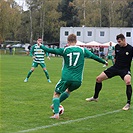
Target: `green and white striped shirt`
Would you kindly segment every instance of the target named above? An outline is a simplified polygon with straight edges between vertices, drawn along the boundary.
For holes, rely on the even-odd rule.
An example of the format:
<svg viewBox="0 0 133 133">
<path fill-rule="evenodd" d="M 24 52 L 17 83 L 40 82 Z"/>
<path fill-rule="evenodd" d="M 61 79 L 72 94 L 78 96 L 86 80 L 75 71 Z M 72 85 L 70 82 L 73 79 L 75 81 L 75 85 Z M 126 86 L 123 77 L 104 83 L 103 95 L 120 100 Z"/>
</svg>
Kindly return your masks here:
<svg viewBox="0 0 133 133">
<path fill-rule="evenodd" d="M 108 56 L 112 56 L 114 49 L 114 47 L 113 46 L 109 46 L 108 49 Z"/>
<path fill-rule="evenodd" d="M 34 44 L 31 49 L 30 52 L 30 56 L 35 56 L 35 58 L 33 60 L 34 62 L 39 63 L 44 63 L 44 57 L 45 53 L 43 49 L 39 48 L 41 47 L 37 45 L 39 44 Z M 48 54 L 46 51 L 46 56 L 48 56 Z"/>
</svg>

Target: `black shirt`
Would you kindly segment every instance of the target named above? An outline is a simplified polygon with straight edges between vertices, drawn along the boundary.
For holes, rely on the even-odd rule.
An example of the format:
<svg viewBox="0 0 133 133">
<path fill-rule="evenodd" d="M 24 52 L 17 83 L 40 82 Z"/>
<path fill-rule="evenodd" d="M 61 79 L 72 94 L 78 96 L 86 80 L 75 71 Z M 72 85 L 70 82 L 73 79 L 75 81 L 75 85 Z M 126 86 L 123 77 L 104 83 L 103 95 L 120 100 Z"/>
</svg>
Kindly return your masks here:
<svg viewBox="0 0 133 133">
<path fill-rule="evenodd" d="M 133 58 L 133 47 L 131 45 L 127 44 L 128 45 L 124 47 L 120 47 L 120 46 L 118 43 L 115 47 L 115 58 L 116 60 L 114 66 L 118 68 L 119 69 L 126 69 L 130 70 L 132 58 Z"/>
</svg>

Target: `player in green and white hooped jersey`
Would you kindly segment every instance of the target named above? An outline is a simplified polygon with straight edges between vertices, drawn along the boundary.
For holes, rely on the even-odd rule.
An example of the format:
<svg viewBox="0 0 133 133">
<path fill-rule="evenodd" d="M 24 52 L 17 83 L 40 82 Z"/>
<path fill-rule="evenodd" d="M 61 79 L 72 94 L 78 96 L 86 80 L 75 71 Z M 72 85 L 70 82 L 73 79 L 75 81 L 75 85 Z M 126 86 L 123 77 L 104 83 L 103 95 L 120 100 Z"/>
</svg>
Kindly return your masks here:
<svg viewBox="0 0 133 133">
<path fill-rule="evenodd" d="M 48 72 L 46 68 L 46 66 L 44 60 L 44 54 L 45 54 L 44 50 L 42 50 L 38 44 L 42 43 L 42 40 L 43 39 L 39 38 L 38 37 L 37 44 L 33 45 L 30 51 L 30 56 L 32 56 L 33 60 L 32 67 L 30 71 L 29 71 L 27 76 L 25 80 L 23 81 L 26 82 L 27 82 L 30 76 L 36 67 L 39 65 L 41 66 L 44 72 L 49 83 L 51 83 Z M 50 60 L 50 59 L 47 52 L 46 51 L 46 55 L 49 60 Z"/>
<path fill-rule="evenodd" d="M 112 47 L 112 42 L 110 42 L 109 45 L 107 54 L 106 59 L 106 61 L 111 60 L 113 65 L 114 65 L 114 53 L 115 49 L 113 45 Z M 103 65 L 103 67 L 106 67 L 106 65 Z"/>
<path fill-rule="evenodd" d="M 60 55 L 62 56 L 64 60 L 63 59 L 62 75 L 60 80 L 59 81 L 56 85 L 55 90 L 53 96 L 53 102 L 54 114 L 55 112 L 54 116 L 49 117 L 51 118 L 59 119 L 59 108 L 60 102 L 64 101 L 67 97 L 68 98 L 71 92 L 77 89 L 81 86 L 83 75 L 84 61 L 85 57 L 94 59 L 95 60 L 101 63 L 105 64 L 108 63 L 97 56 L 95 55 L 85 48 L 77 46 L 76 47 L 77 38 L 76 40 L 76 35 L 72 34 L 71 33 L 68 37 L 68 47 L 62 48 L 57 49 L 47 48 L 46 47 L 42 45 L 40 46 L 43 50 L 48 52 L 51 53 L 55 54 Z"/>
</svg>

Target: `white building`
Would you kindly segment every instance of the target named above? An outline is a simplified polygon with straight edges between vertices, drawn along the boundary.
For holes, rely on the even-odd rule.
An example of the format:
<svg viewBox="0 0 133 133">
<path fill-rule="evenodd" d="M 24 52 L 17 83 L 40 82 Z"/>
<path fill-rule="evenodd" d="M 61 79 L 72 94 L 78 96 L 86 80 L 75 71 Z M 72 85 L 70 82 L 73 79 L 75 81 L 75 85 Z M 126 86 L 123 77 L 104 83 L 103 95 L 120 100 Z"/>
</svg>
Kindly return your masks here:
<svg viewBox="0 0 133 133">
<path fill-rule="evenodd" d="M 123 27 L 118 27 L 120 28 L 114 27 L 109 27 L 111 28 L 103 27 L 61 27 L 60 30 L 60 47 L 64 47 L 67 43 L 67 39 L 68 35 L 72 34 L 72 33 L 76 35 L 77 35 L 77 39 L 82 42 L 85 43 L 92 42 L 90 41 L 95 41 L 101 43 L 105 43 L 110 41 L 115 42 L 116 42 L 116 36 L 121 33 L 125 35 L 127 43 L 128 43 L 133 46 L 133 28 Z"/>
</svg>

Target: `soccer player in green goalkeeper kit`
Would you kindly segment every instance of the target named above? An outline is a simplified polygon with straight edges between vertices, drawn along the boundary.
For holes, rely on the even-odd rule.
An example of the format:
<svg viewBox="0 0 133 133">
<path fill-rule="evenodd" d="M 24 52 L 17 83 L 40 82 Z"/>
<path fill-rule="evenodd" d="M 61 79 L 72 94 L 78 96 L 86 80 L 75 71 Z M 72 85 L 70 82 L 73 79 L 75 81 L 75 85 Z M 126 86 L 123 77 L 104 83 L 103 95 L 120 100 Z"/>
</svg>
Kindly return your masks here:
<svg viewBox="0 0 133 133">
<path fill-rule="evenodd" d="M 54 54 L 61 55 L 63 58 L 64 59 L 62 69 L 62 74 L 61 78 L 56 85 L 55 90 L 53 96 L 52 103 L 53 101 L 52 109 L 53 107 L 54 111 L 55 114 L 49 118 L 59 119 L 59 106 L 61 102 L 68 98 L 71 92 L 77 89 L 81 86 L 82 82 L 83 75 L 84 61 L 85 57 L 94 59 L 95 60 L 101 63 L 106 64 L 107 64 L 107 62 L 95 55 L 91 52 L 85 48 L 78 46 L 76 46 L 77 39 L 76 35 L 72 34 L 71 33 L 68 37 L 67 42 L 68 42 L 68 46 L 64 48 L 54 49 L 45 47 L 44 45 L 40 44 L 40 48 L 44 49 L 43 50 Z"/>
</svg>

